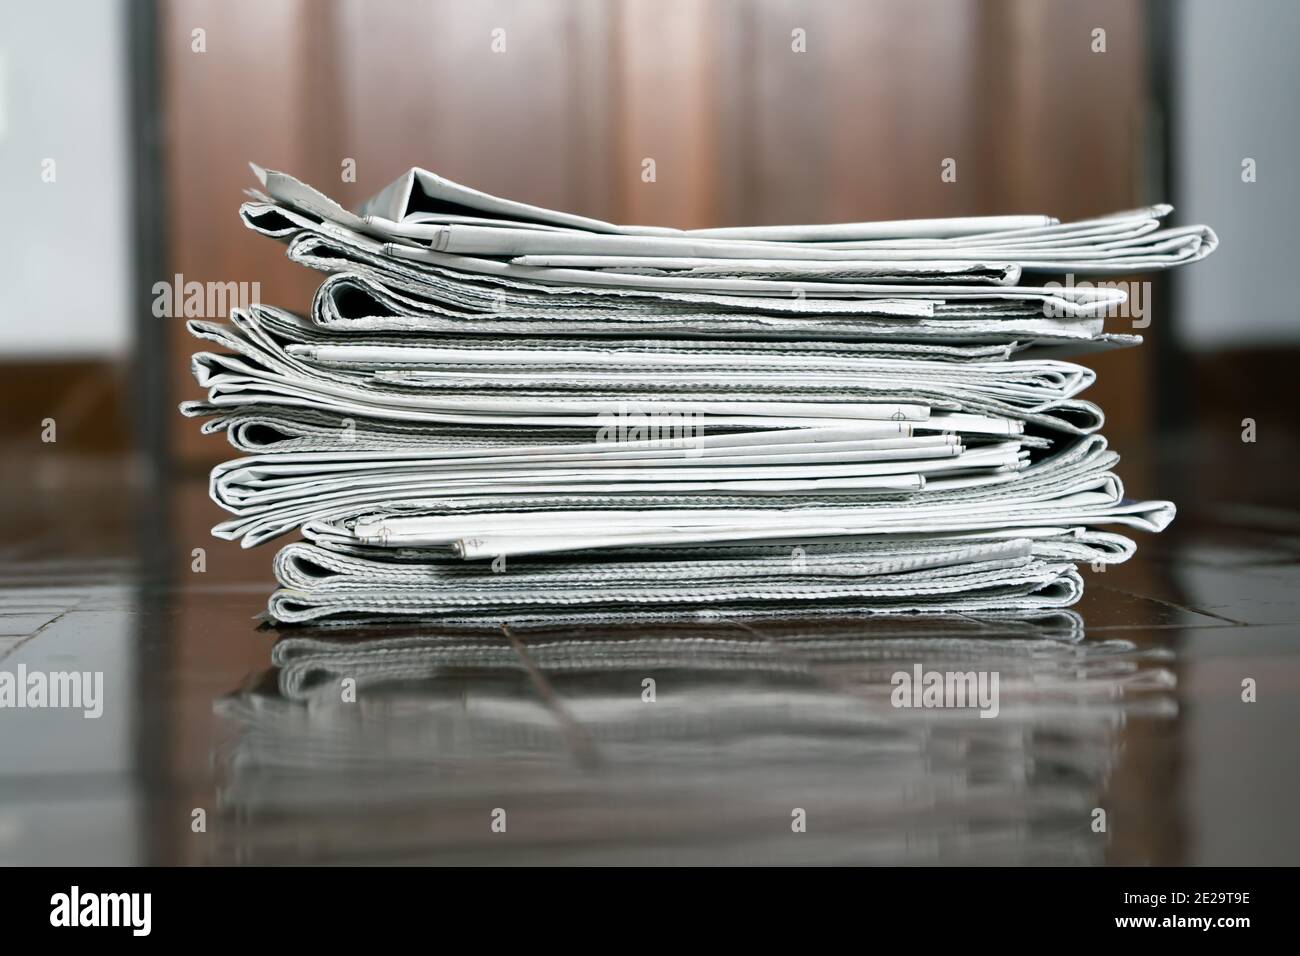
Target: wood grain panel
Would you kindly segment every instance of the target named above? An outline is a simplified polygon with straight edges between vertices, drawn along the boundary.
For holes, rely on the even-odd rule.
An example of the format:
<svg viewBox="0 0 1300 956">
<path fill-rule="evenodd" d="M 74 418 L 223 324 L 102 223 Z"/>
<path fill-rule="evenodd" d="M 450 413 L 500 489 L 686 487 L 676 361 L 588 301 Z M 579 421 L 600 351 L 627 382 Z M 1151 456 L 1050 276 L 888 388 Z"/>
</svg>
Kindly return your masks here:
<svg viewBox="0 0 1300 956">
<path fill-rule="evenodd" d="M 318 146 L 323 137 L 315 124 L 321 114 L 307 109 L 311 62 L 318 62 L 324 51 L 312 44 L 323 5 L 300 0 L 272 3 L 238 0 L 216 4 L 192 0 L 169 0 L 161 5 L 162 62 L 169 264 L 162 282 L 179 272 L 187 282 L 259 282 L 261 300 L 299 310 L 308 303 L 317 279 L 284 260 L 282 246 L 245 231 L 236 214 L 244 189 L 256 184 L 248 166 L 249 161 L 319 179 L 326 160 Z M 195 347 L 180 318 L 161 319 L 170 357 L 172 392 L 178 399 L 201 397 L 189 374 L 189 356 Z M 173 443 L 182 462 L 211 462 L 228 454 L 229 445 L 199 436 L 194 422 L 177 417 Z M 206 30 L 206 53 L 192 51 L 192 30 Z"/>
<path fill-rule="evenodd" d="M 337 189 L 345 201 L 358 202 L 416 164 L 483 189 L 525 201 L 607 216 L 612 192 L 603 165 L 610 121 L 616 113 L 608 83 L 614 9 L 591 2 L 439 4 L 407 2 L 378 4 L 346 0 L 338 4 L 338 27 L 333 54 L 343 92 L 337 109 L 342 121 L 342 149 L 358 160 L 358 183 Z M 505 52 L 493 52 L 493 30 L 504 31 Z M 330 188 L 338 186 L 337 162 Z"/>
<path fill-rule="evenodd" d="M 1123 0 L 1083 5 L 1035 0 L 914 3 L 907 0 L 610 0 L 559 0 L 528 3 L 329 0 L 279 2 L 162 0 L 172 271 L 200 281 L 261 281 L 262 300 L 302 310 L 320 277 L 287 264 L 278 245 L 245 233 L 235 215 L 250 159 L 289 169 L 353 205 L 413 164 L 515 198 L 622 221 L 691 226 L 1046 211 L 1069 219 L 1140 203 L 1146 107 L 1141 9 Z M 1111 413 L 1110 434 L 1126 442 L 1147 425 L 1148 355 L 1134 349 L 1095 360 L 1101 378 L 1093 394 Z M 175 444 L 183 461 L 209 463 L 228 453 L 220 441 L 197 439 L 193 423 L 176 421 Z M 172 320 L 166 326 L 178 394 L 191 397 L 187 366 L 191 343 Z M 958 160 L 957 183 L 940 182 L 940 162 L 948 156 Z M 190 29 L 208 30 L 208 52 L 190 53 Z M 1107 53 L 1090 52 L 1091 29 L 1107 29 Z M 343 158 L 356 159 L 357 182 L 341 181 Z M 791 30 L 806 30 L 807 53 L 791 50 Z M 641 160 L 656 161 L 656 182 L 641 181 Z M 491 49 L 496 28 L 505 30 L 505 53 Z"/>
</svg>

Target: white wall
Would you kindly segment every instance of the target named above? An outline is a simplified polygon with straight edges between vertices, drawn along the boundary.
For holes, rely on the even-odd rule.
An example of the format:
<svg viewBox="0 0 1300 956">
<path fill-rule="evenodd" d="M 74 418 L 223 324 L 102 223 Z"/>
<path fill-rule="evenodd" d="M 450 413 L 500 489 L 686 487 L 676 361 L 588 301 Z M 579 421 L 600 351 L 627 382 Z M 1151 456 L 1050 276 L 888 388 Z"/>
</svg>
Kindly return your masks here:
<svg viewBox="0 0 1300 956">
<path fill-rule="evenodd" d="M 128 217 L 128 105 L 126 9 L 123 0 L 0 0 L 0 239 L 0 359 L 101 356 L 124 354 L 130 344 L 130 223 Z M 55 182 L 42 183 L 42 160 L 55 159 Z"/>
<path fill-rule="evenodd" d="M 1222 244 L 1209 259 L 1180 271 L 1178 330 L 1183 345 L 1196 350 L 1300 342 L 1300 174 L 1295 166 L 1300 154 L 1300 104 L 1300 3 L 1295 0 L 1186 0 L 1175 5 L 1180 16 L 1177 126 L 1173 140 L 1179 179 L 1179 222 L 1206 222 L 1216 229 Z M 1251 185 L 1241 182 L 1243 157 L 1257 160 L 1257 181 Z"/>
</svg>

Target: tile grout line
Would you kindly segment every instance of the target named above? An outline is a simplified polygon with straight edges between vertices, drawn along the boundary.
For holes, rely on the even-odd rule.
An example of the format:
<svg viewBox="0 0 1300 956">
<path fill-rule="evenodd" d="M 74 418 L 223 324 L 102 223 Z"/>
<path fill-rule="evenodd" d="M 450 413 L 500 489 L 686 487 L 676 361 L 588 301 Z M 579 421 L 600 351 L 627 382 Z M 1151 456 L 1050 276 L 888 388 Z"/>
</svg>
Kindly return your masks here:
<svg viewBox="0 0 1300 956">
<path fill-rule="evenodd" d="M 1189 605 L 1179 604 L 1152 596 L 1147 596 L 1136 594 L 1127 590 L 1103 584 L 1103 587 L 1120 594 L 1139 600 L 1148 600 L 1167 607 L 1185 611 L 1189 611 L 1219 620 L 1231 625 L 1245 626 L 1247 622 L 1237 620 L 1206 610 Z"/>
<path fill-rule="evenodd" d="M 74 608 L 67 608 L 57 614 L 34 631 L 24 637 L 7 650 L 4 654 L 0 655 L 0 661 L 6 660 L 20 648 L 31 642 L 51 626 L 66 616 Z"/>
</svg>

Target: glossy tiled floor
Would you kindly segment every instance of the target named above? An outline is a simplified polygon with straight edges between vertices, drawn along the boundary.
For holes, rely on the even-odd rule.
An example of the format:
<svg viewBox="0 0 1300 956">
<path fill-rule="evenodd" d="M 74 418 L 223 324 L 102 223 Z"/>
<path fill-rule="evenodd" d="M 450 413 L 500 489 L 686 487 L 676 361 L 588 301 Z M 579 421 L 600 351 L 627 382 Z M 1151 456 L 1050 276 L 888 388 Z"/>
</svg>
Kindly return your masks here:
<svg viewBox="0 0 1300 956">
<path fill-rule="evenodd" d="M 1300 863 L 1300 758 L 1300 512 L 1291 500 L 1293 443 L 1244 445 L 1207 435 L 1129 454 L 1120 469 L 1134 495 L 1174 497 L 1181 517 L 1164 537 L 1143 539 L 1134 562 L 1093 575 L 1077 613 L 1038 620 L 921 619 L 456 635 L 412 627 L 381 631 L 272 630 L 259 626 L 272 551 L 245 552 L 205 535 L 217 516 L 198 477 L 143 495 L 117 469 L 66 464 L 39 469 L 36 484 L 5 488 L 0 573 L 0 669 L 103 671 L 103 717 L 88 720 L 77 710 L 0 709 L 0 861 L 15 863 L 543 862 L 1285 863 Z M 919 663 L 929 670 L 982 670 L 1000 675 L 999 715 L 891 707 L 890 675 Z M 1245 679 L 1256 682 L 1256 702 L 1241 700 Z"/>
</svg>

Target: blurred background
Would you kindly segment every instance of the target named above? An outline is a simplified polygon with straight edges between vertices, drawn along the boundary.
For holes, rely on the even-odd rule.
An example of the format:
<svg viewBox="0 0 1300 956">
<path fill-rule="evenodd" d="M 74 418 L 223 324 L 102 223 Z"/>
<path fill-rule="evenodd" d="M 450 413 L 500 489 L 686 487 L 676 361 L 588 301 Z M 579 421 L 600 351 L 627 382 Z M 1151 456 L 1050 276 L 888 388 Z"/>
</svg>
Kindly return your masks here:
<svg viewBox="0 0 1300 956">
<path fill-rule="evenodd" d="M 1151 281 L 1146 345 L 1084 360 L 1100 373 L 1087 397 L 1102 405 L 1130 492 L 1188 504 L 1162 548 L 1182 563 L 1129 567 L 1122 592 L 1145 597 L 1095 608 L 1090 628 L 1181 628 L 1192 614 L 1239 624 L 1262 605 L 1246 584 L 1219 593 L 1224 535 L 1255 558 L 1300 561 L 1300 518 L 1292 502 L 1297 447 L 1293 368 L 1300 357 L 1300 272 L 1293 260 L 1300 207 L 1294 93 L 1300 86 L 1300 5 L 1290 0 L 1095 0 L 191 0 L 0 0 L 0 197 L 8 222 L 0 238 L 0 513 L 9 586 L 123 589 L 134 616 L 90 619 L 106 656 L 133 654 L 138 705 L 121 735 L 90 748 L 112 773 L 152 768 L 179 787 L 207 765 L 213 696 L 266 664 L 267 641 L 242 640 L 269 584 L 270 549 L 246 552 L 207 536 L 220 514 L 207 498 L 204 474 L 232 450 L 174 411 L 179 400 L 195 397 L 183 320 L 154 317 L 156 282 L 259 282 L 261 301 L 303 311 L 320 276 L 287 263 L 281 246 L 244 230 L 235 214 L 255 163 L 289 172 L 353 206 L 415 164 L 494 194 L 610 220 L 691 227 L 1039 212 L 1070 220 L 1167 200 L 1177 208 L 1170 223 L 1210 223 L 1222 244 L 1206 262 Z M 1198 775 L 1200 802 L 1120 847 L 1120 862 L 1205 860 L 1206 845 L 1185 842 L 1185 827 L 1214 842 L 1209 857 L 1255 863 L 1277 845 L 1265 831 L 1198 828 L 1197 821 L 1232 813 L 1233 797 L 1214 791 L 1234 755 L 1234 726 L 1221 714 L 1198 728 L 1212 757 L 1181 771 L 1182 752 L 1139 755 L 1116 785 L 1159 805 L 1143 766 Z M 176 796 L 152 789 L 117 832 L 147 858 L 192 858 L 146 811 Z M 27 596 L 0 614 L 0 652 L 31 637 L 32 626 L 63 599 Z M 1188 693 L 1217 679 L 1211 666 L 1180 675 Z M 207 548 L 202 584 L 188 574 L 194 548 Z M 1242 445 L 1244 418 L 1258 421 L 1259 442 Z M 957 159 L 957 182 L 941 182 L 940 163 Z M 1295 757 L 1272 770 L 1295 786 Z M 70 754 L 65 770 L 84 772 L 86 754 Z M 655 182 L 641 180 L 644 158 L 656 161 Z"/>
</svg>

